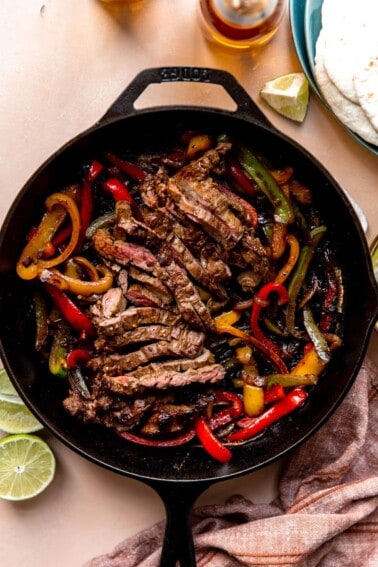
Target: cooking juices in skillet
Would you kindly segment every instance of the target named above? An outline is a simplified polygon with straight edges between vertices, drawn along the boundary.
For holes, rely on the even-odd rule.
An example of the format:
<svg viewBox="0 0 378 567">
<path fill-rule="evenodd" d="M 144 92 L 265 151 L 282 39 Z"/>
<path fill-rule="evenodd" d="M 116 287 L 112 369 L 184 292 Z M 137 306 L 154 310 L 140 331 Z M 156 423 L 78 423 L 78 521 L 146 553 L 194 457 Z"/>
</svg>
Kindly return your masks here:
<svg viewBox="0 0 378 567">
<path fill-rule="evenodd" d="M 332 239 L 313 205 L 311 191 L 298 180 L 289 164 L 274 164 L 269 156 L 260 156 L 223 134 L 186 132 L 159 151 L 140 152 L 126 147 L 123 155 L 109 151 L 92 159 L 77 176 L 77 184 L 51 189 L 39 227 L 31 227 L 17 265 L 18 276 L 29 281 L 36 322 L 36 346 L 53 375 L 67 379 L 67 397 L 62 401 L 66 411 L 74 418 L 112 428 L 127 441 L 161 448 L 199 441 L 214 458 L 225 463 L 231 458 L 232 445 L 253 439 L 273 423 L 302 405 L 342 339 L 343 295 L 342 274 L 335 261 Z"/>
</svg>

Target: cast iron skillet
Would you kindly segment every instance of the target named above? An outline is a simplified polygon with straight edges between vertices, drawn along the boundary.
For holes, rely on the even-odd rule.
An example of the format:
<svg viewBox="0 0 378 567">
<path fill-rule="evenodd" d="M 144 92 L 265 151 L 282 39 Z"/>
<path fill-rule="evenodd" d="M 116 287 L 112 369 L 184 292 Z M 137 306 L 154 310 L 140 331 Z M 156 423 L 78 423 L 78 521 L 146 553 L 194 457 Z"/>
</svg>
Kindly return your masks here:
<svg viewBox="0 0 378 567">
<path fill-rule="evenodd" d="M 173 567 L 178 560 L 182 567 L 194 567 L 195 562 L 190 522 L 190 510 L 197 497 L 212 483 L 249 473 L 274 461 L 305 440 L 321 426 L 342 400 L 352 383 L 361 365 L 378 308 L 377 288 L 373 276 L 368 248 L 356 214 L 343 192 L 326 170 L 306 151 L 273 127 L 234 78 L 226 72 L 212 69 L 179 67 L 146 70 L 136 77 L 97 124 L 68 143 L 44 163 L 22 189 L 10 209 L 0 234 L 0 355 L 13 383 L 29 408 L 48 429 L 73 450 L 97 464 L 146 483 L 158 492 L 166 507 L 167 523 L 161 567 Z M 107 429 L 79 423 L 64 412 L 61 404 L 66 392 L 66 383 L 52 378 L 33 348 L 33 318 L 30 313 L 28 285 L 18 279 L 15 272 L 16 261 L 23 246 L 26 231 L 40 219 L 45 196 L 75 179 L 79 168 L 87 159 L 101 155 L 102 150 L 130 145 L 145 147 L 165 139 L 174 131 L 178 124 L 190 129 L 223 131 L 246 143 L 253 142 L 265 154 L 294 167 L 298 177 L 311 187 L 322 216 L 338 242 L 338 263 L 345 274 L 345 338 L 343 347 L 338 350 L 305 405 L 292 415 L 283 419 L 254 441 L 233 449 L 233 459 L 227 464 L 218 464 L 197 446 L 166 449 L 152 449 L 129 444 Z M 136 111 L 133 103 L 151 83 L 184 81 L 220 84 L 237 104 L 236 112 L 203 107 L 157 107 Z"/>
</svg>

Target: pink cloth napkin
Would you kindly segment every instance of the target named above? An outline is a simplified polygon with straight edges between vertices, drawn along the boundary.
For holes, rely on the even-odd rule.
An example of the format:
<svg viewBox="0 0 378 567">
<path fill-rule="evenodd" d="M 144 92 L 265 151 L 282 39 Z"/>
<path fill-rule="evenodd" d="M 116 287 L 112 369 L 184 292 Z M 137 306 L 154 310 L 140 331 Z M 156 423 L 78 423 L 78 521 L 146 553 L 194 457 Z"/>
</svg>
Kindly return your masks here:
<svg viewBox="0 0 378 567">
<path fill-rule="evenodd" d="M 341 405 L 322 428 L 288 458 L 279 486 L 279 497 L 270 504 L 257 505 L 238 495 L 231 497 L 225 504 L 196 508 L 193 517 L 193 528 L 197 562 L 198 567 L 285 566 L 316 567 L 378 567 L 378 561 L 378 426 L 378 368 L 366 359 L 354 385 Z M 112 552 L 87 562 L 85 567 L 158 567 L 165 522 L 161 522 L 121 542 Z"/>
</svg>

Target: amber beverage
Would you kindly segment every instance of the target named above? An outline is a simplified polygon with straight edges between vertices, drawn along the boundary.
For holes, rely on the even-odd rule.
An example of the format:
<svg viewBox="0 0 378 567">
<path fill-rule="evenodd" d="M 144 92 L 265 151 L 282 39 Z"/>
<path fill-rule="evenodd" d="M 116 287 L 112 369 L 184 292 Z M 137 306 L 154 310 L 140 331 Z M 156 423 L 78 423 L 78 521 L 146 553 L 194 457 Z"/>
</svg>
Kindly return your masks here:
<svg viewBox="0 0 378 567">
<path fill-rule="evenodd" d="M 201 28 L 207 38 L 228 47 L 244 50 L 260 47 L 268 42 L 276 32 L 282 20 L 286 7 L 286 0 L 199 0 L 199 15 Z"/>
</svg>

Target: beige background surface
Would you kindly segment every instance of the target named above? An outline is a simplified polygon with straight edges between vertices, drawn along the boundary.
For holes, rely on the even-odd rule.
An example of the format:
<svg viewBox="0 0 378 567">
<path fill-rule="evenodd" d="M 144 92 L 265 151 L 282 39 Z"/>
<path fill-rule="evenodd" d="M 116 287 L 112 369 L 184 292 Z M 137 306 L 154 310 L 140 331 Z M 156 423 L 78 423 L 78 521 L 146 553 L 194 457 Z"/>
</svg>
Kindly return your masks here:
<svg viewBox="0 0 378 567">
<path fill-rule="evenodd" d="M 309 111 L 304 123 L 299 125 L 277 115 L 259 100 L 258 92 L 264 82 L 280 74 L 300 70 L 293 45 L 287 16 L 272 42 L 255 59 L 249 54 L 228 53 L 207 44 L 196 25 L 196 0 L 143 0 L 132 8 L 112 11 L 96 0 L 0 0 L 0 223 L 17 193 L 37 167 L 64 143 L 93 124 L 139 71 L 147 67 L 173 65 L 198 65 L 223 68 L 232 72 L 276 127 L 297 140 L 322 162 L 365 212 L 369 226 L 367 237 L 370 242 L 378 231 L 378 175 L 377 158 L 350 138 L 315 96 L 311 97 Z M 45 432 L 45 436 L 57 456 L 57 473 L 53 483 L 39 498 L 23 503 L 0 502 L 0 564 L 9 567 L 78 567 L 92 556 L 109 551 L 121 540 L 163 517 L 163 508 L 156 494 L 140 483 L 101 469 L 75 454 Z M 258 502 L 271 500 L 276 493 L 277 474 L 283 462 L 244 477 L 216 485 L 201 497 L 200 503 L 219 502 L 236 491 Z M 174 85 L 155 86 L 146 93 L 140 103 L 145 105 L 179 103 L 203 104 L 206 100 L 214 106 L 230 107 L 230 102 L 220 89 L 202 85 Z M 370 354 L 378 360 L 378 341 L 375 333 L 369 348 Z"/>
</svg>

